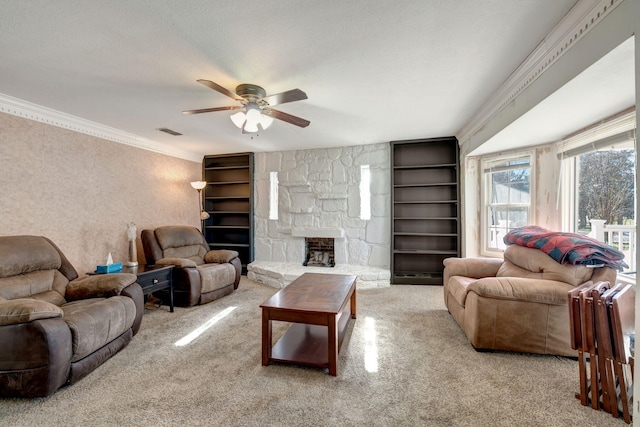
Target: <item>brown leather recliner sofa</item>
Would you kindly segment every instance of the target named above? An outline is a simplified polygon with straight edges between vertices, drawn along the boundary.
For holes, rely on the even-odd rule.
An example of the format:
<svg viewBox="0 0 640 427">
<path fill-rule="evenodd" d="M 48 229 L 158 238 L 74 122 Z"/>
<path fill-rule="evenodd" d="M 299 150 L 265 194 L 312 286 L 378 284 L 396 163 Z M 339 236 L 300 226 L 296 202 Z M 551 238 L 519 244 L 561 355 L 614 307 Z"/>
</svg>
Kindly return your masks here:
<svg viewBox="0 0 640 427">
<path fill-rule="evenodd" d="M 134 274 L 114 274 L 90 276 L 79 279 L 76 271 L 56 245 L 47 238 L 38 236 L 0 236 L 0 397 L 44 397 L 52 394 L 63 385 L 75 383 L 106 361 L 127 345 L 140 328 L 144 307 L 143 294 Z"/>
<path fill-rule="evenodd" d="M 198 229 L 188 226 L 163 226 L 152 230 L 148 229 L 141 232 L 141 239 L 146 260 L 148 265 L 174 265 L 173 274 L 173 280 L 175 304 L 179 306 L 192 306 L 200 304 L 204 304 L 229 294 L 238 287 L 241 275 L 241 263 L 237 251 L 229 250 L 211 250 L 203 235 Z M 161 299 L 166 299 L 167 295 L 159 293 Z"/>
<path fill-rule="evenodd" d="M 504 259 L 480 258 L 449 258 L 444 260 L 444 298 L 446 307 L 463 330 L 474 348 L 481 350 L 499 350 L 567 356 L 577 356 L 577 352 L 571 348 L 569 312 L 567 302 L 568 291 L 588 281 L 605 281 L 615 283 L 616 271 L 608 267 L 594 268 L 560 264 L 540 250 L 511 244 L 504 252 Z"/>
</svg>

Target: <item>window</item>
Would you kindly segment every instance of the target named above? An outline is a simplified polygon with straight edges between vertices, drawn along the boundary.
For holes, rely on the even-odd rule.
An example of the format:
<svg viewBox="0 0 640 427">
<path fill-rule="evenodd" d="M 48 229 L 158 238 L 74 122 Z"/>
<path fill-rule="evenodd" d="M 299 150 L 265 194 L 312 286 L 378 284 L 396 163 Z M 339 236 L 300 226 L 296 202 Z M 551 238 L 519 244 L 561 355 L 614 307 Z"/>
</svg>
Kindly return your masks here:
<svg viewBox="0 0 640 427">
<path fill-rule="evenodd" d="M 272 171 L 269 176 L 270 191 L 269 196 L 269 220 L 278 220 L 278 187 L 279 183 L 278 176 L 278 172 Z"/>
<path fill-rule="evenodd" d="M 577 174 L 575 193 L 576 192 L 576 206 L 577 216 L 575 224 L 576 231 L 585 233 L 591 230 L 591 220 L 605 220 L 608 225 L 634 225 L 635 213 L 634 195 L 635 191 L 635 150 L 622 147 L 611 147 L 610 149 L 593 151 L 574 157 Z"/>
<path fill-rule="evenodd" d="M 505 234 L 514 229 L 529 224 L 531 220 L 531 180 L 532 168 L 531 153 L 488 159 L 483 160 L 484 212 L 482 216 L 483 244 L 484 252 L 490 252 L 503 251 L 506 247 L 503 241 Z"/>
<path fill-rule="evenodd" d="M 365 220 L 371 219 L 371 196 L 370 192 L 371 174 L 369 165 L 361 165 L 360 170 L 361 175 L 360 180 L 360 219 Z"/>
<path fill-rule="evenodd" d="M 587 235 L 612 246 L 625 254 L 625 261 L 629 266 L 622 274 L 629 275 L 636 271 L 635 256 L 637 246 L 636 223 L 636 209 L 637 190 L 635 185 L 637 172 L 636 151 L 635 111 L 631 110 L 605 120 L 563 140 L 558 158 L 562 160 L 563 175 L 562 173 L 561 201 L 564 214 L 563 230 Z"/>
</svg>

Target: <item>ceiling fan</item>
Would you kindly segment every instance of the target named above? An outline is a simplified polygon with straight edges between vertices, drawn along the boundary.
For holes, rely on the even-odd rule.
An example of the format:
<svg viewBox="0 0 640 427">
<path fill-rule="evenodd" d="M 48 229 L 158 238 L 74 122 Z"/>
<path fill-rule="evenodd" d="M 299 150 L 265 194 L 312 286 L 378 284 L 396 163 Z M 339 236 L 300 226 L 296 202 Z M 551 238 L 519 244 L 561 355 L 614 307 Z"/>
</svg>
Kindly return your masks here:
<svg viewBox="0 0 640 427">
<path fill-rule="evenodd" d="M 236 87 L 235 94 L 229 90 L 209 80 L 200 79 L 196 81 L 239 102 L 242 105 L 209 108 L 183 111 L 183 114 L 196 114 L 229 110 L 243 110 L 231 115 L 232 122 L 245 133 L 255 133 L 270 126 L 274 119 L 278 119 L 303 128 L 311 124 L 308 120 L 271 108 L 275 105 L 307 99 L 306 93 L 299 89 L 295 89 L 272 95 L 266 96 L 266 92 L 262 87 L 251 84 L 241 84 Z"/>
</svg>

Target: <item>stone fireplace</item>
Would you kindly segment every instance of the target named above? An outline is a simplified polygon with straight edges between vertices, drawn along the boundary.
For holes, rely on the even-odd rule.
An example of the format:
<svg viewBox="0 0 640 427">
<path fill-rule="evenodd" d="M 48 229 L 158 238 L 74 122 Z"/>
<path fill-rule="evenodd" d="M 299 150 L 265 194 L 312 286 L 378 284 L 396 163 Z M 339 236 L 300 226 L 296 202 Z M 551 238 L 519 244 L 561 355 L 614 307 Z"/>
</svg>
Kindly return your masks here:
<svg viewBox="0 0 640 427">
<path fill-rule="evenodd" d="M 305 257 L 300 257 L 297 264 L 310 267 L 333 267 L 337 264 L 347 264 L 346 247 L 346 237 L 345 230 L 338 228 L 301 227 L 291 229 L 291 236 L 290 247 L 297 247 L 300 252 Z"/>
<path fill-rule="evenodd" d="M 254 191 L 254 261 L 248 265 L 248 278 L 281 288 L 301 274 L 310 271 L 335 274 L 358 274 L 358 286 L 378 287 L 389 286 L 390 236 L 390 175 L 389 143 L 382 143 L 362 146 L 276 152 L 255 152 Z M 361 218 L 360 182 L 363 165 L 370 169 L 370 218 Z M 333 240 L 333 261 L 328 254 L 330 269 L 319 264 L 327 264 L 325 248 L 311 248 L 315 253 L 311 257 L 307 241 L 307 239 Z M 277 217 L 273 219 L 270 195 L 272 172 L 277 172 Z M 316 266 L 307 265 L 310 259 Z"/>
<path fill-rule="evenodd" d="M 335 261 L 334 238 L 327 238 L 307 237 L 305 240 L 305 260 L 303 263 L 304 266 L 314 267 L 335 267 Z"/>
</svg>

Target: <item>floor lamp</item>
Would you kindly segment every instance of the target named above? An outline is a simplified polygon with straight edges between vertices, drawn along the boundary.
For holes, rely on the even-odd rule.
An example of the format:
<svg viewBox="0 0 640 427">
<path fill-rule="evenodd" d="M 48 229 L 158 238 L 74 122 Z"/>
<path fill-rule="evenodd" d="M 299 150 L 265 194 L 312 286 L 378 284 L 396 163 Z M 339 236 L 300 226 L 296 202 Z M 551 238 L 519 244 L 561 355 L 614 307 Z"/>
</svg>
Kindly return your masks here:
<svg viewBox="0 0 640 427">
<path fill-rule="evenodd" d="M 201 192 L 203 188 L 207 185 L 207 181 L 195 181 L 190 183 L 192 187 L 198 191 L 198 203 L 200 215 L 201 225 L 201 230 L 204 235 L 204 221 L 210 217 L 209 213 L 202 209 L 202 197 Z"/>
</svg>

